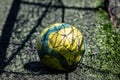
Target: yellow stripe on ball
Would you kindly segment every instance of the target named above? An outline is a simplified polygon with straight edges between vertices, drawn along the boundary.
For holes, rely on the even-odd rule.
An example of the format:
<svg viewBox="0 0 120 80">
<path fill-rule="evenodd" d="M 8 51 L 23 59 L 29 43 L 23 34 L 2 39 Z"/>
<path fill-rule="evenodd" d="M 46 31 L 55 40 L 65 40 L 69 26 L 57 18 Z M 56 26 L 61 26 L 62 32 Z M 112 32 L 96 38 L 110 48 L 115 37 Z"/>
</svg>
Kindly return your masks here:
<svg viewBox="0 0 120 80">
<path fill-rule="evenodd" d="M 82 33 L 76 28 L 75 27 L 65 23 L 58 23 L 51 25 L 43 30 L 41 34 L 38 38 L 38 48 L 37 46 L 38 53 L 42 62 L 47 66 L 54 69 L 59 70 L 68 70 L 74 68 L 75 65 L 81 60 L 82 54 L 83 54 L 85 49 L 84 44 Z"/>
</svg>

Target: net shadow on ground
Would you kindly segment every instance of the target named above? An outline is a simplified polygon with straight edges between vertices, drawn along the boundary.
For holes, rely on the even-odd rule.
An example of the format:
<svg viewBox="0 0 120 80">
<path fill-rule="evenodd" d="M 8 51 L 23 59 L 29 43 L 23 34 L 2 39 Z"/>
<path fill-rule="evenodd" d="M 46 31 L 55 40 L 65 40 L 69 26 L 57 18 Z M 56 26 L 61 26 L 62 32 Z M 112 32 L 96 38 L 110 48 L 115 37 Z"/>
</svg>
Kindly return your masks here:
<svg viewBox="0 0 120 80">
<path fill-rule="evenodd" d="M 19 11 L 20 5 L 21 0 L 14 0 L 13 2 L 10 10 L 7 18 L 5 23 L 3 27 L 2 34 L 0 37 L 0 72 L 4 69 L 8 62 L 7 61 L 6 54 L 5 54 L 7 49 L 9 45 L 10 38 L 12 34 L 12 31 L 14 27 L 14 23 L 15 23 L 17 15 Z"/>
<path fill-rule="evenodd" d="M 12 33 L 13 25 L 14 25 L 16 19 L 16 17 L 19 11 L 19 6 L 20 6 L 21 2 L 22 4 L 26 4 L 26 5 L 35 5 L 35 6 L 45 7 L 45 10 L 39 19 L 38 19 L 38 21 L 32 30 L 32 28 L 28 35 L 26 36 L 26 39 L 22 42 L 22 44 L 20 45 L 20 47 L 18 47 L 17 51 L 13 53 L 9 58 L 7 62 L 7 64 L 4 65 L 4 66 L 3 65 L 1 69 L 4 69 L 14 58 L 18 54 L 18 52 L 20 52 L 20 50 L 24 48 L 25 44 L 30 38 L 33 33 L 36 32 L 36 29 L 39 25 L 43 25 L 41 24 L 43 19 L 46 16 L 50 8 L 56 8 L 56 9 L 61 9 L 62 8 L 62 21 L 61 22 L 64 22 L 64 18 L 66 18 L 64 16 L 65 15 L 65 9 L 74 9 L 74 10 L 98 10 L 100 7 L 97 7 L 97 8 L 81 8 L 81 7 L 68 7 L 68 6 L 66 6 L 63 4 L 62 0 L 58 0 L 59 5 L 51 5 L 52 4 L 52 1 L 49 2 L 49 4 L 34 3 L 32 2 L 31 4 L 30 2 L 23 1 L 22 2 L 20 0 L 14 0 L 13 4 L 14 2 L 18 4 L 14 4 L 14 6 L 12 6 L 11 10 L 12 12 L 9 13 L 8 17 L 10 16 L 10 19 L 9 18 L 7 18 L 7 20 L 5 25 L 3 29 L 3 32 L 2 35 L 0 39 L 2 40 L 0 42 L 1 42 L 1 44 L 3 44 L 3 46 L 0 46 L 1 49 L 3 49 L 4 51 L 2 51 L 1 56 L 2 56 L 2 58 L 5 58 L 6 55 L 5 55 L 6 50 L 9 44 L 10 38 Z M 35 62 L 35 63 L 34 62 L 32 63 L 32 62 L 29 63 L 28 64 L 33 64 L 36 65 L 36 67 L 38 67 L 38 64 L 42 64 L 38 62 Z M 26 74 L 26 73 L 19 73 L 19 72 L 8 72 L 8 73 L 15 73 L 15 74 Z M 48 72 L 43 71 L 40 74 L 35 74 L 35 75 L 40 75 L 40 74 L 47 74 Z M 12 23 L 10 23 L 12 26 L 8 28 L 8 24 L 9 24 L 9 22 L 11 22 L 11 19 L 13 19 Z M 67 74 L 66 74 L 66 80 L 68 79 Z M 16 11 L 16 15 L 14 15 L 12 14 L 14 12 L 14 14 L 15 14 Z M 2 42 L 7 40 L 7 43 L 6 42 Z M 6 37 L 3 36 L 8 35 Z M 2 63 L 4 59 L 2 59 Z M 3 72 L 7 72 L 7 71 L 3 71 Z M 6 28 L 5 26 L 7 26 Z M 7 30 L 10 29 L 10 30 Z M 27 74 L 28 75 L 29 73 Z M 14 11 L 15 10 L 15 12 Z M 10 31 L 8 32 L 8 31 Z M 2 38 L 3 37 L 3 39 Z M 43 68 L 43 67 L 41 66 Z M 16 6 L 17 6 L 17 7 Z M 8 34 L 9 33 L 9 34 Z M 4 43 L 4 44 L 3 43 Z M 1 67 L 1 66 L 0 66 Z M 39 69 L 39 68 L 38 68 Z M 43 70 L 44 70 L 44 69 Z M 36 71 L 36 70 L 35 70 Z M 30 73 L 31 74 L 31 73 Z M 33 75 L 34 75 L 34 74 Z"/>
<path fill-rule="evenodd" d="M 1 74 L 2 72 L 7 65 L 11 62 L 18 53 L 19 51 L 20 53 L 20 50 L 24 48 L 26 42 L 30 39 L 31 35 L 35 32 L 37 27 L 41 24 L 42 20 L 46 15 L 46 13 L 47 13 L 49 8 L 51 4 L 51 3 L 50 1 L 46 9 L 38 20 L 37 24 L 35 26 L 31 31 L 26 37 L 26 38 L 22 43 L 20 46 L 21 47 L 18 47 L 17 51 L 13 53 L 12 54 L 6 62 L 6 63 L 3 62 L 6 56 L 5 54 L 7 49 L 9 45 L 10 38 L 12 34 L 12 30 L 15 22 L 16 20 L 17 15 L 19 11 L 20 4 L 21 4 L 20 0 L 14 0 L 9 14 L 6 22 L 4 26 L 3 27 L 2 35 L 0 39 L 2 40 L 0 41 L 2 45 L 0 45 L 0 51 L 2 52 L 0 56 L 1 60 L 2 63 L 0 63 L 4 65 L 0 65 L 1 69 L 0 72 L 1 70 Z"/>
</svg>

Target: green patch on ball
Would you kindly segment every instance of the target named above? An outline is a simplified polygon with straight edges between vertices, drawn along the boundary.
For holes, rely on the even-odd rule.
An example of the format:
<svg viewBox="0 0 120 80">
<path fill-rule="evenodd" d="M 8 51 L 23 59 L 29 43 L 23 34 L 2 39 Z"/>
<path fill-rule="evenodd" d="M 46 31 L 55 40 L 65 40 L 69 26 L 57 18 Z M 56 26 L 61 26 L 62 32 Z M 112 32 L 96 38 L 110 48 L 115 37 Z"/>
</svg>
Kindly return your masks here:
<svg viewBox="0 0 120 80">
<path fill-rule="evenodd" d="M 82 56 L 83 56 L 85 49 L 85 47 L 84 42 L 82 34 L 78 29 L 73 26 L 69 25 L 71 24 L 61 23 L 55 23 L 57 24 L 53 24 L 45 28 L 41 33 L 38 38 L 38 44 L 37 46 L 38 54 L 40 58 L 40 60 L 43 64 L 52 69 L 65 71 L 71 70 L 75 68 L 76 68 L 76 66 L 80 61 Z"/>
</svg>

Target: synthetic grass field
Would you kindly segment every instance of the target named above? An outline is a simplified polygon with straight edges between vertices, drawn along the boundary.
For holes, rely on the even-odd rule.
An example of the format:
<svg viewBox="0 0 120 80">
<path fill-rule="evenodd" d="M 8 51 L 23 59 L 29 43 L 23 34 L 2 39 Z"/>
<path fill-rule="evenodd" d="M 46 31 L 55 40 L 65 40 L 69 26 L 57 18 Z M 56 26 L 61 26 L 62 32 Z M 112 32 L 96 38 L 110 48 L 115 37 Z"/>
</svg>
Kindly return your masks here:
<svg viewBox="0 0 120 80">
<path fill-rule="evenodd" d="M 107 13 L 99 7 L 102 7 L 103 1 L 104 0 L 14 0 L 10 2 L 3 2 L 6 0 L 0 0 L 1 4 L 0 3 L 1 8 L 0 8 L 2 12 L 0 12 L 0 45 L 0 62 L 1 60 L 0 65 L 1 71 L 0 80 L 120 80 L 120 66 L 119 62 L 114 62 L 118 60 L 120 60 L 120 55 L 117 55 L 117 60 L 115 56 L 112 57 L 116 59 L 107 58 L 106 55 L 108 56 L 110 54 L 106 51 L 111 51 L 112 53 L 112 51 L 108 49 L 112 47 L 110 47 L 106 48 L 106 45 L 102 45 L 102 44 L 106 44 L 104 39 L 108 39 L 111 37 L 106 37 L 107 33 L 104 32 L 105 30 L 108 31 L 112 29 L 107 26 L 111 24 L 110 23 Z M 36 40 L 42 29 L 49 25 L 58 22 L 63 22 L 68 23 L 74 26 L 80 30 L 83 34 L 85 40 L 86 46 L 86 50 L 82 60 L 78 65 L 78 66 L 74 71 L 65 73 L 61 72 L 51 71 L 47 69 L 39 62 L 40 60 L 37 53 L 36 47 L 37 45 Z M 116 32 L 112 32 L 112 30 L 110 35 L 116 36 Z M 116 48 L 119 53 L 120 49 L 117 49 L 120 45 L 116 45 Z M 120 40 L 120 38 L 114 38 L 118 41 Z M 7 5 L 9 6 L 6 8 L 2 6 L 6 6 Z M 120 42 L 116 42 L 118 43 L 116 44 L 120 44 Z M 114 41 L 110 43 L 114 43 Z M 115 35 L 111 34 L 114 33 Z M 111 50 L 115 51 L 114 49 Z M 103 28 L 106 27 L 106 29 Z"/>
</svg>

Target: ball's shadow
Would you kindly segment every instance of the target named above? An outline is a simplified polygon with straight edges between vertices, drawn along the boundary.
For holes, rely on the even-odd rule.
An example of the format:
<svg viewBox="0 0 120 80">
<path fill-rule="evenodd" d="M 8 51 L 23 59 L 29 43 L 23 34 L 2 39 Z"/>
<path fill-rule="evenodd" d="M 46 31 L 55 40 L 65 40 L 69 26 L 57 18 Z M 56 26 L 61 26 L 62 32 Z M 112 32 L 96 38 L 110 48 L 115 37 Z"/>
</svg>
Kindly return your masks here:
<svg viewBox="0 0 120 80">
<path fill-rule="evenodd" d="M 62 74 L 71 72 L 75 70 L 75 69 L 67 71 L 60 71 L 52 69 L 47 67 L 41 62 L 37 61 L 32 61 L 34 62 L 30 62 L 24 65 L 24 69 L 25 69 L 31 72 L 37 72 L 37 73 L 42 75 L 43 74 Z"/>
<path fill-rule="evenodd" d="M 37 61 L 32 61 L 34 62 L 30 62 L 24 65 L 24 69 L 25 69 L 31 72 L 40 72 L 40 71 L 45 69 L 45 67 L 41 62 Z"/>
</svg>

